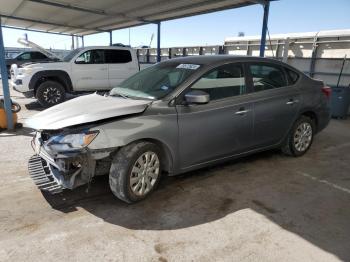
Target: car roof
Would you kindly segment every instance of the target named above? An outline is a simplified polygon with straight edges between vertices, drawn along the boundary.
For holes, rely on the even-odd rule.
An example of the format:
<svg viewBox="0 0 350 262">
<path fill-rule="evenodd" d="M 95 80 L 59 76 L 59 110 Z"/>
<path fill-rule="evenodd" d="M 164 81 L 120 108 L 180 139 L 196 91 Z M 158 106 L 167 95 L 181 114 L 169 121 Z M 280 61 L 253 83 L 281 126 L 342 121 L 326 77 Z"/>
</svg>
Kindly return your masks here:
<svg viewBox="0 0 350 262">
<path fill-rule="evenodd" d="M 87 47 L 83 47 L 79 48 L 82 50 L 99 49 L 109 49 L 126 50 L 134 50 L 134 49 L 130 47 L 120 46 L 85 46 Z"/>
<path fill-rule="evenodd" d="M 248 56 L 226 55 L 201 55 L 197 56 L 191 56 L 174 58 L 165 62 L 187 63 L 189 63 L 207 65 L 224 62 L 236 62 L 241 61 L 239 62 L 252 61 L 271 62 L 276 63 L 280 63 L 278 60 L 274 59 L 258 57 Z"/>
</svg>

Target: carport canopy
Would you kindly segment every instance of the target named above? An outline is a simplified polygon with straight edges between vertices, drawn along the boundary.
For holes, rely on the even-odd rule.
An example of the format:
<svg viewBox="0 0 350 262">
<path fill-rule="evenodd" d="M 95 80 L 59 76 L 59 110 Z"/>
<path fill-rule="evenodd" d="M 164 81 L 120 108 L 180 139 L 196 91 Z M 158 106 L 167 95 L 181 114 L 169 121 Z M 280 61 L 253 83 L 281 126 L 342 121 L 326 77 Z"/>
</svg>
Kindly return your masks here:
<svg viewBox="0 0 350 262">
<path fill-rule="evenodd" d="M 114 30 L 163 21 L 217 11 L 246 6 L 259 3 L 265 3 L 264 0 L 181 0 L 174 1 L 164 0 L 123 1 L 119 0 L 83 0 L 11 0 L 1 0 L 0 16 L 2 17 L 2 25 L 15 28 L 40 30 L 46 32 L 52 32 L 80 36 L 102 32 L 109 32 Z"/>
<path fill-rule="evenodd" d="M 111 32 L 115 30 L 153 23 L 158 25 L 157 57 L 157 61 L 160 61 L 160 23 L 164 21 L 218 11 L 247 6 L 255 4 L 262 4 L 264 7 L 264 14 L 260 55 L 264 55 L 269 4 L 270 0 L 179 0 L 175 1 L 167 0 L 145 0 L 141 1 L 109 0 L 1 0 L 0 15 L 0 23 L 1 27 L 20 29 L 75 36 L 83 36 L 102 32 L 106 32 L 110 33 L 110 44 L 112 43 Z M 5 102 L 5 106 L 8 122 L 8 129 L 13 129 L 9 91 L 8 87 L 7 74 L 4 57 L 4 50 L 2 33 L 0 30 L 0 62 Z"/>
</svg>

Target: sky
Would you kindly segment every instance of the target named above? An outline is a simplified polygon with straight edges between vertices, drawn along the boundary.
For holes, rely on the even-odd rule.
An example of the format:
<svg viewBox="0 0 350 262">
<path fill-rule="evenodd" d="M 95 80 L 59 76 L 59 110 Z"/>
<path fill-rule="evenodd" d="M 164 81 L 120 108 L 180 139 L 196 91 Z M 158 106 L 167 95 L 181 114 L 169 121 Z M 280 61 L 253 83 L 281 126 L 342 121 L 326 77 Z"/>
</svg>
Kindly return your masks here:
<svg viewBox="0 0 350 262">
<path fill-rule="evenodd" d="M 162 22 L 161 27 L 161 47 L 168 47 L 223 44 L 226 37 L 237 36 L 239 32 L 244 32 L 246 36 L 257 35 L 261 34 L 261 30 L 263 15 L 263 9 L 261 5 L 255 5 L 246 7 L 190 17 L 186 18 Z M 350 29 L 350 0 L 280 0 L 271 3 L 268 27 L 271 34 L 284 33 L 309 32 L 316 31 L 342 29 Z M 46 48 L 61 49 L 71 49 L 71 37 L 32 32 L 27 32 L 28 39 Z M 155 34 L 151 47 L 156 47 L 156 25 L 146 25 L 130 28 L 130 43 L 132 46 L 149 45 L 153 33 Z M 27 31 L 3 28 L 4 43 L 6 47 L 23 47 L 16 41 Z M 109 45 L 109 33 L 102 33 L 93 35 L 86 36 L 84 40 L 85 46 L 98 45 Z M 129 29 L 118 30 L 113 32 L 113 42 L 118 43 L 129 44 Z"/>
</svg>

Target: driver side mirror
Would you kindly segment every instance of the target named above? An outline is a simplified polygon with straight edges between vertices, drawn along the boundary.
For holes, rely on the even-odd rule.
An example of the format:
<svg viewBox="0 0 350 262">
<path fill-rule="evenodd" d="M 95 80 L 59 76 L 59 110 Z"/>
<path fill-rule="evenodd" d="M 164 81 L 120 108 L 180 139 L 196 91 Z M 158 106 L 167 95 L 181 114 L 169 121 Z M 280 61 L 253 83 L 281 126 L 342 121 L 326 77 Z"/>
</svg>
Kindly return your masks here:
<svg viewBox="0 0 350 262">
<path fill-rule="evenodd" d="M 193 90 L 186 94 L 185 95 L 185 101 L 189 104 L 205 104 L 209 102 L 210 100 L 209 94 L 203 91 L 199 90 Z"/>
</svg>

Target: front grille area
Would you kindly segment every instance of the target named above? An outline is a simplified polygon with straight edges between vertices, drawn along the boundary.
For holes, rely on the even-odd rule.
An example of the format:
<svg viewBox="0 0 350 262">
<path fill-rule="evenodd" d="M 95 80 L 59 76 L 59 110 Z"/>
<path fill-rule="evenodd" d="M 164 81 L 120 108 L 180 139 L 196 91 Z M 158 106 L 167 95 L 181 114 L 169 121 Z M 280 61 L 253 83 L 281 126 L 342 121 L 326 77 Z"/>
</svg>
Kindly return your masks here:
<svg viewBox="0 0 350 262">
<path fill-rule="evenodd" d="M 47 132 L 43 131 L 42 133 L 41 131 L 41 138 L 43 141 L 44 142 L 45 142 L 53 135 Z"/>
<path fill-rule="evenodd" d="M 57 182 L 54 178 L 50 170 L 50 168 L 47 162 L 38 155 L 33 155 L 29 160 L 28 166 L 29 172 L 29 174 L 33 180 L 40 190 L 48 191 L 53 194 L 60 193 L 63 189 L 62 185 Z"/>
</svg>

